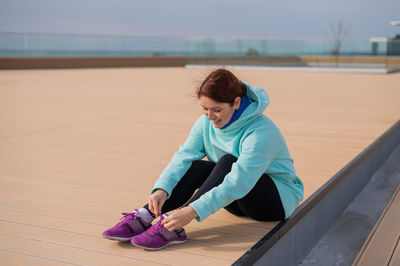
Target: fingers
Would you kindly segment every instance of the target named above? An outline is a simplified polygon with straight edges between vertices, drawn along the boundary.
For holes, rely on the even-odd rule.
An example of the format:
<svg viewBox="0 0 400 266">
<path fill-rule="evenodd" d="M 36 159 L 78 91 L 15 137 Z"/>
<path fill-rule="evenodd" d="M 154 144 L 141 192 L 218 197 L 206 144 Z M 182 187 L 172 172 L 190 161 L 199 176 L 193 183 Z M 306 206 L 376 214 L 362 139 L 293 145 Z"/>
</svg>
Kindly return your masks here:
<svg viewBox="0 0 400 266">
<path fill-rule="evenodd" d="M 157 216 L 161 215 L 160 214 L 159 205 L 159 198 L 156 197 L 153 201 L 153 211 L 154 209 L 153 213 Z"/>
<path fill-rule="evenodd" d="M 157 216 L 161 215 L 162 207 L 164 204 L 166 200 L 168 193 L 161 189 L 157 190 L 153 193 L 153 194 L 149 196 L 149 209 L 153 214 Z"/>
<path fill-rule="evenodd" d="M 172 231 L 176 229 L 180 228 L 179 225 L 178 221 L 177 221 L 171 216 L 169 216 L 163 220 L 162 223 L 164 226 L 168 231 Z"/>
<path fill-rule="evenodd" d="M 170 214 L 170 215 L 164 218 L 161 223 L 164 225 L 172 221 L 170 220 L 173 220 L 173 214 Z"/>
<path fill-rule="evenodd" d="M 175 226 L 170 223 L 172 222 L 169 223 L 164 225 L 164 226 L 168 231 L 172 232 L 174 230 L 178 229 L 178 226 L 175 225 Z"/>
<path fill-rule="evenodd" d="M 149 196 L 149 200 L 148 204 L 149 210 L 153 213 L 154 213 L 151 199 L 150 198 Z"/>
<path fill-rule="evenodd" d="M 157 216 L 160 216 L 162 213 L 162 207 L 164 203 L 162 199 L 159 198 L 157 203 L 157 207 L 156 205 L 155 209 L 157 212 Z"/>
<path fill-rule="evenodd" d="M 161 207 L 159 202 L 160 200 L 156 197 L 154 198 L 152 198 L 149 204 L 149 208 L 152 213 L 156 216 L 159 216 L 161 211 Z"/>
<path fill-rule="evenodd" d="M 157 208 L 155 208 L 157 204 L 156 201 L 156 199 L 152 196 L 150 196 L 149 199 L 149 209 L 153 214 L 157 216 L 158 215 L 157 212 L 158 212 Z"/>
<path fill-rule="evenodd" d="M 196 211 L 191 206 L 187 206 L 177 210 L 169 216 L 165 218 L 162 222 L 164 226 L 168 231 L 172 231 L 177 229 L 182 228 L 191 222 L 194 218 L 198 216 Z"/>
<path fill-rule="evenodd" d="M 177 211 L 166 217 L 162 222 L 162 223 L 167 230 L 170 231 L 171 231 L 182 228 L 190 222 L 191 221 L 186 219 L 188 218 L 178 211 Z"/>
</svg>

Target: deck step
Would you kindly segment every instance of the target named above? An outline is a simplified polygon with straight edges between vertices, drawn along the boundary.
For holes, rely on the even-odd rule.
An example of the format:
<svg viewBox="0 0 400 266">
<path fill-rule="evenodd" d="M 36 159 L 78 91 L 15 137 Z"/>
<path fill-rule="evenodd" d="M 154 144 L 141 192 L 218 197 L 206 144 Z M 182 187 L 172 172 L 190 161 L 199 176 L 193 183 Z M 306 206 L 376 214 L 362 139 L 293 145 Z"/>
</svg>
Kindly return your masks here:
<svg viewBox="0 0 400 266">
<path fill-rule="evenodd" d="M 372 231 L 357 257 L 353 265 L 373 266 L 376 265 L 399 265 L 400 259 L 400 246 L 399 242 L 400 236 L 400 186 L 397 190 Z"/>
</svg>

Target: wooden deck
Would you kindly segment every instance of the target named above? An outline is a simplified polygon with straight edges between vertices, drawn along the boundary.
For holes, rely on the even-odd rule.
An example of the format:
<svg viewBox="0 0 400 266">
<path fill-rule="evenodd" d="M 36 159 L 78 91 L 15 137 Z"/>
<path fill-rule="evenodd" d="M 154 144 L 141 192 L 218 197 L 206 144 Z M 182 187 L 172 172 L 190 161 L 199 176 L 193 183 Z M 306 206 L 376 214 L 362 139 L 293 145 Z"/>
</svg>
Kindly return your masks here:
<svg viewBox="0 0 400 266">
<path fill-rule="evenodd" d="M 354 263 L 355 266 L 364 266 L 387 265 L 393 266 L 400 265 L 400 191 L 400 187 L 399 187 L 384 211 L 379 220 L 370 234 L 363 247 L 359 253 Z"/>
<path fill-rule="evenodd" d="M 184 245 L 172 246 L 157 252 L 149 252 L 134 247 L 128 243 L 118 243 L 101 238 L 101 232 L 117 222 L 121 213 L 143 205 L 154 182 L 180 144 L 185 140 L 193 123 L 202 112 L 193 94 L 193 88 L 208 73 L 204 70 L 177 68 L 126 68 L 122 69 L 36 70 L 0 71 L 0 261 L 7 265 L 85 264 L 94 265 L 130 264 L 151 265 L 159 264 L 176 265 L 227 265 L 232 263 L 271 229 L 276 223 L 264 223 L 236 217 L 221 210 L 201 223 L 193 222 L 186 228 L 189 239 Z M 400 118 L 400 75 L 306 73 L 251 71 L 236 71 L 239 77 L 265 89 L 271 97 L 271 103 L 266 113 L 282 130 L 294 159 L 297 172 L 304 182 L 306 198 Z"/>
</svg>

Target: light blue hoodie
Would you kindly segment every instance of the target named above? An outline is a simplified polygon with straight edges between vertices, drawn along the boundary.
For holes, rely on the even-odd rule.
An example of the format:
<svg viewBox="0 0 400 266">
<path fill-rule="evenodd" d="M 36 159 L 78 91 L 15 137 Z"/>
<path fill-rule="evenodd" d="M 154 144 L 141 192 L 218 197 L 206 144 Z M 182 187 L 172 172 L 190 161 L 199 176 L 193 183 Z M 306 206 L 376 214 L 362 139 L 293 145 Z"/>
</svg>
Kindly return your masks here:
<svg viewBox="0 0 400 266">
<path fill-rule="evenodd" d="M 170 196 L 173 189 L 190 167 L 193 161 L 206 157 L 213 162 L 217 162 L 225 154 L 231 154 L 239 159 L 232 166 L 231 171 L 220 185 L 212 189 L 190 204 L 196 211 L 198 215 L 197 220 L 201 221 L 218 210 L 228 205 L 232 202 L 245 196 L 254 186 L 263 173 L 268 174 L 274 182 L 279 192 L 284 209 L 286 218 L 291 215 L 294 210 L 303 198 L 303 185 L 301 181 L 296 175 L 291 157 L 284 139 L 281 133 L 275 124 L 263 114 L 269 103 L 269 97 L 263 89 L 250 86 L 247 82 L 241 81 L 247 85 L 247 95 L 251 103 L 237 120 L 224 129 L 215 128 L 206 115 L 202 115 L 195 123 L 188 138 L 175 154 L 154 185 L 152 193 L 157 189 L 164 189 Z"/>
</svg>

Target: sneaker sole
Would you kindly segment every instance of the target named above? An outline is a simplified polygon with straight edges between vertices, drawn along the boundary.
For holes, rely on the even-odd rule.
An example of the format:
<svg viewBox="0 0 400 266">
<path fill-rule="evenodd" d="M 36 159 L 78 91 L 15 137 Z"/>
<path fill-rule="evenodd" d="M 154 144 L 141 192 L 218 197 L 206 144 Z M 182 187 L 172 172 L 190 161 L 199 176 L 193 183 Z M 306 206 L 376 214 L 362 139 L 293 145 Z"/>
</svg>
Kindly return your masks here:
<svg viewBox="0 0 400 266">
<path fill-rule="evenodd" d="M 132 237 L 126 238 L 120 237 L 104 236 L 102 237 L 110 240 L 121 241 L 129 241 L 133 238 Z"/>
<path fill-rule="evenodd" d="M 181 240 L 177 241 L 172 241 L 165 245 L 159 248 L 155 248 L 145 247 L 131 242 L 134 246 L 142 248 L 146 250 L 157 251 L 155 250 L 160 250 L 170 245 L 178 244 L 183 243 L 187 241 L 187 239 L 186 239 L 182 241 Z"/>
</svg>

